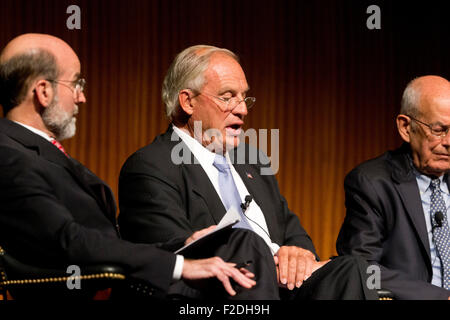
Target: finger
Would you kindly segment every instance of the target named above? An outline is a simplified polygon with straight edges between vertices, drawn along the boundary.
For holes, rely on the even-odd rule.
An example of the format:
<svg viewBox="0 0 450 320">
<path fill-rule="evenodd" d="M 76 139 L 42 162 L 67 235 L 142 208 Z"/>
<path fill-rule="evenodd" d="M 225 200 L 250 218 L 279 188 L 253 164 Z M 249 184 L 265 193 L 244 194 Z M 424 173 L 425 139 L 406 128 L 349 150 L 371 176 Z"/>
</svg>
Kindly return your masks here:
<svg viewBox="0 0 450 320">
<path fill-rule="evenodd" d="M 234 296 L 236 293 L 231 284 L 229 280 L 228 276 L 227 276 L 223 274 L 222 275 L 218 275 L 217 278 L 221 281 L 223 285 L 225 290 L 232 296 Z"/>
<path fill-rule="evenodd" d="M 280 280 L 280 275 L 279 268 L 280 267 L 276 266 L 276 271 L 277 279 L 277 283 L 280 284 L 281 283 Z"/>
<path fill-rule="evenodd" d="M 225 267 L 223 268 L 223 272 L 229 277 L 231 277 L 238 282 L 239 281 L 243 281 L 247 284 L 253 285 L 257 282 L 249 278 L 255 277 L 253 276 L 255 275 L 248 270 L 243 267 L 239 268 L 240 269 L 235 268 L 236 264 L 235 263 L 225 262 Z"/>
<path fill-rule="evenodd" d="M 277 255 L 272 256 L 274 257 L 274 262 L 277 267 L 279 263 L 279 259 Z"/>
<path fill-rule="evenodd" d="M 289 262 L 288 279 L 287 285 L 289 290 L 293 290 L 295 286 L 296 282 L 297 275 L 299 269 L 301 273 L 302 272 L 304 271 L 304 265 L 302 260 L 298 260 L 296 256 L 290 256 Z"/>
<path fill-rule="evenodd" d="M 274 260 L 276 273 L 277 279 L 277 283 L 280 284 L 280 280 L 279 263 L 279 259 L 277 255 L 275 255 L 273 256 Z"/>
<path fill-rule="evenodd" d="M 255 275 L 251 272 L 245 268 L 240 268 L 239 271 L 244 275 L 249 278 L 254 278 Z"/>
<path fill-rule="evenodd" d="M 255 285 L 256 283 L 255 281 L 242 274 L 239 270 L 235 269 L 231 269 L 233 270 L 226 270 L 225 272 L 226 276 L 230 277 L 239 285 L 245 288 L 249 289 Z"/>
<path fill-rule="evenodd" d="M 306 266 L 306 262 L 304 258 L 303 257 L 299 257 L 297 268 L 296 281 L 295 285 L 297 288 L 301 286 L 303 283 L 305 275 Z"/>
<path fill-rule="evenodd" d="M 305 281 L 310 277 L 313 271 L 313 267 L 315 263 L 315 261 L 310 259 L 306 259 L 304 276 L 303 279 Z"/>
<path fill-rule="evenodd" d="M 243 267 L 237 269 L 239 270 L 239 271 L 247 277 L 252 278 L 255 276 L 254 274 L 245 268 Z M 226 264 L 230 267 L 234 268 L 238 265 L 235 263 L 227 262 Z"/>
<path fill-rule="evenodd" d="M 246 284 L 244 285 L 247 286 L 249 285 L 250 287 L 256 284 L 255 280 L 251 279 L 255 275 L 243 267 L 238 270 L 234 268 L 231 271 L 230 277 L 231 275 L 235 281 L 242 281 Z"/>
<path fill-rule="evenodd" d="M 279 271 L 280 283 L 284 285 L 288 284 L 287 283 L 288 271 L 288 255 L 286 250 L 282 250 L 280 249 L 277 255 L 278 255 L 278 261 Z"/>
</svg>

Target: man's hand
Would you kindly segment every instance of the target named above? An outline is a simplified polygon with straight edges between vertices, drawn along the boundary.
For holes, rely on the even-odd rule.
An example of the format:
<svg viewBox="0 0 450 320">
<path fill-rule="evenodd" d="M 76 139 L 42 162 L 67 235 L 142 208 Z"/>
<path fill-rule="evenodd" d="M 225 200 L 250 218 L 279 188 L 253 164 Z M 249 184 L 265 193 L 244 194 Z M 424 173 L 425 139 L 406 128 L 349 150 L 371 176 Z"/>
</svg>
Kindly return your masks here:
<svg viewBox="0 0 450 320">
<path fill-rule="evenodd" d="M 255 275 L 244 268 L 238 269 L 235 268 L 235 263 L 224 262 L 220 257 L 214 257 L 212 258 L 195 260 L 185 259 L 184 262 L 182 274 L 182 279 L 190 281 L 199 280 L 212 278 L 216 278 L 221 281 L 225 289 L 230 295 L 234 296 L 236 293 L 232 286 L 231 287 L 230 278 L 231 278 L 238 284 L 243 287 L 249 289 L 257 283 L 252 279 Z"/>
<path fill-rule="evenodd" d="M 193 233 L 189 238 L 185 240 L 185 245 L 189 244 L 189 243 L 194 241 L 206 234 L 214 230 L 217 226 L 215 225 L 211 225 L 210 227 L 202 229 Z"/>
<path fill-rule="evenodd" d="M 317 262 L 313 253 L 308 250 L 293 246 L 282 246 L 274 257 L 274 260 L 277 267 L 277 275 L 279 286 L 286 287 L 290 290 L 292 290 L 296 287 L 300 287 L 304 281 L 310 277 L 312 273 L 330 261 Z"/>
</svg>

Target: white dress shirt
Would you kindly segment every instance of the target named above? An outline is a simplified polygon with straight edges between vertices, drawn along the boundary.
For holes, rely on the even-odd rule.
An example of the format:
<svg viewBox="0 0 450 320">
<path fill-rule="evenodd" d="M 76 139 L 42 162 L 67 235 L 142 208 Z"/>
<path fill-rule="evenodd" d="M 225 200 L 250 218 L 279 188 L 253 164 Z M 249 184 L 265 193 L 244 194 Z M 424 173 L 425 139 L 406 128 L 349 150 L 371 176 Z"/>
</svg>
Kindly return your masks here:
<svg viewBox="0 0 450 320">
<path fill-rule="evenodd" d="M 219 184 L 219 173 L 213 164 L 216 154 L 210 151 L 206 148 L 189 134 L 183 130 L 175 126 L 173 126 L 174 131 L 179 135 L 182 140 L 188 147 L 206 173 L 209 179 L 213 185 L 219 197 L 221 198 Z M 245 213 L 249 219 L 247 219 L 254 232 L 261 236 L 269 247 L 273 255 L 276 254 L 279 248 L 278 244 L 272 242 L 269 236 L 269 233 L 264 215 L 258 204 L 253 199 Z M 233 178 L 239 193 L 242 203 L 245 203 L 245 198 L 249 193 L 244 183 L 232 164 L 231 164 L 228 153 L 225 156 L 230 166 Z"/>
</svg>

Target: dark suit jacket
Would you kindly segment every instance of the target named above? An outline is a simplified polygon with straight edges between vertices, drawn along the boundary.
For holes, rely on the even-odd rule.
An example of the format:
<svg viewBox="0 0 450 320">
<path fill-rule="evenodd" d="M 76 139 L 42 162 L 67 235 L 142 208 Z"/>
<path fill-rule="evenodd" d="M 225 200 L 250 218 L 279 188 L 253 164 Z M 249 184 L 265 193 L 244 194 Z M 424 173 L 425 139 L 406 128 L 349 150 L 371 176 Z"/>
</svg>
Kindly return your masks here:
<svg viewBox="0 0 450 320">
<path fill-rule="evenodd" d="M 200 164 L 173 164 L 170 153 L 189 149 L 170 126 L 166 133 L 157 137 L 151 144 L 139 150 L 128 159 L 122 168 L 119 181 L 119 202 L 120 208 L 119 223 L 123 237 L 135 242 L 154 243 L 161 242 L 173 249 L 179 248 L 182 244 L 193 232 L 218 223 L 226 212 L 220 198 Z M 316 252 L 310 238 L 300 224 L 296 215 L 289 210 L 285 199 L 281 196 L 276 179 L 273 175 L 260 175 L 261 164 L 234 164 L 235 169 L 241 177 L 249 192 L 261 208 L 266 220 L 272 241 L 280 245 L 295 245 Z M 244 160 L 249 163 L 248 151 Z M 189 155 L 181 151 L 182 155 L 187 158 Z"/>
<path fill-rule="evenodd" d="M 339 254 L 353 254 L 361 256 L 370 262 L 378 263 L 381 267 L 381 286 L 392 291 L 398 299 L 447 299 L 450 295 L 450 291 L 431 285 L 432 270 L 429 245 L 424 214 L 418 187 L 411 163 L 407 155 L 410 151 L 409 145 L 405 144 L 400 148 L 392 152 L 388 152 L 377 158 L 368 161 L 358 166 L 348 174 L 345 180 L 345 192 L 347 213 L 337 240 L 337 250 Z M 447 176 L 445 181 L 449 186 L 449 180 Z"/>
<path fill-rule="evenodd" d="M 20 260 L 44 267 L 66 267 L 71 264 L 83 265 L 101 263 L 118 263 L 127 268 L 132 277 L 148 281 L 156 289 L 155 294 L 166 291 L 171 281 L 175 258 L 173 254 L 148 245 L 138 245 L 119 239 L 115 216 L 116 208 L 112 193 L 107 185 L 77 161 L 66 157 L 63 153 L 42 137 L 15 123 L 6 119 L 0 119 L 0 244 L 8 252 Z"/>
</svg>

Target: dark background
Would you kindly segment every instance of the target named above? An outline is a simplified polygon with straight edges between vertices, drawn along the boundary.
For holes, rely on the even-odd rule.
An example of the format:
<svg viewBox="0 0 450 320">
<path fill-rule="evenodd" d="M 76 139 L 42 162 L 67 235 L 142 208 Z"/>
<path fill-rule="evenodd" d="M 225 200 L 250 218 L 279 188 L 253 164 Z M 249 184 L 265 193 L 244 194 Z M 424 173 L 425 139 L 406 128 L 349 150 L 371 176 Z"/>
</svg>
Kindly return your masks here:
<svg viewBox="0 0 450 320">
<path fill-rule="evenodd" d="M 121 165 L 131 153 L 152 141 L 154 136 L 164 131 L 168 125 L 160 98 L 161 82 L 170 63 L 177 53 L 190 45 L 207 44 L 228 48 L 239 55 L 251 88 L 250 95 L 257 97 L 257 103 L 247 117 L 246 128 L 280 130 L 280 147 L 278 179 L 281 190 L 311 236 L 321 257 L 326 258 L 335 253 L 335 241 L 345 213 L 343 183 L 344 175 L 357 164 L 401 144 L 394 123 L 403 89 L 413 77 L 428 74 L 435 74 L 450 78 L 449 48 L 450 12 L 446 10 L 445 1 L 355 1 L 195 0 L 128 1 L 0 0 L 0 46 L 4 47 L 13 37 L 26 32 L 48 33 L 60 37 L 69 43 L 78 54 L 82 63 L 82 72 L 87 80 L 87 103 L 80 107 L 77 136 L 64 142 L 67 151 L 107 182 L 117 195 L 117 181 Z M 366 8 L 373 3 L 381 7 L 381 30 L 368 30 Z M 68 30 L 66 9 L 71 3 L 81 7 L 81 30 Z"/>
</svg>

